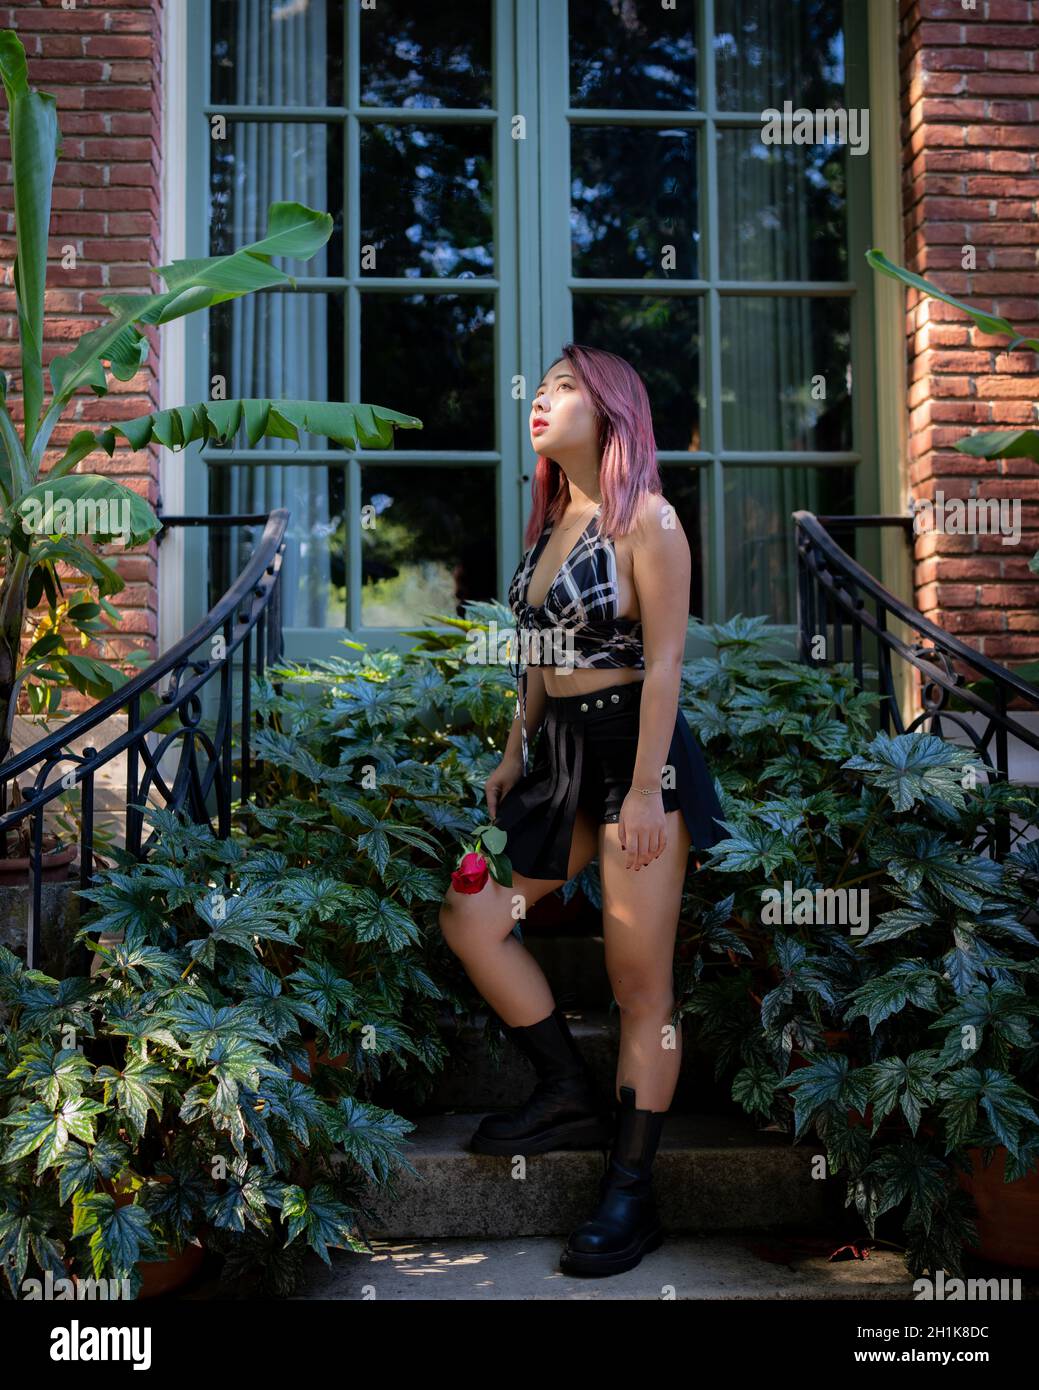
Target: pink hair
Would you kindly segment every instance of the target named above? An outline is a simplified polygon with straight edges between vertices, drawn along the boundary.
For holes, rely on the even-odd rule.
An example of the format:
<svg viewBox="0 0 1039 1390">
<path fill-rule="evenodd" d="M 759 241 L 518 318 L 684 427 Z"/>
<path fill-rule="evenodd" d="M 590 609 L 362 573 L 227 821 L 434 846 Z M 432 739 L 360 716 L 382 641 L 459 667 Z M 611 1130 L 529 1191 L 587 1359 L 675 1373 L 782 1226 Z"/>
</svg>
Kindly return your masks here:
<svg viewBox="0 0 1039 1390">
<path fill-rule="evenodd" d="M 600 458 L 599 485 L 603 500 L 598 532 L 612 536 L 627 534 L 635 525 L 648 494 L 662 492 L 649 399 L 642 378 L 626 360 L 610 351 L 568 343 L 551 367 L 566 359 L 579 383 L 589 395 L 598 419 Z M 532 509 L 524 537 L 525 548 L 535 545 L 549 519 L 554 526 L 571 502 L 568 478 L 563 470 L 554 460 L 539 454 L 532 486 Z"/>
</svg>

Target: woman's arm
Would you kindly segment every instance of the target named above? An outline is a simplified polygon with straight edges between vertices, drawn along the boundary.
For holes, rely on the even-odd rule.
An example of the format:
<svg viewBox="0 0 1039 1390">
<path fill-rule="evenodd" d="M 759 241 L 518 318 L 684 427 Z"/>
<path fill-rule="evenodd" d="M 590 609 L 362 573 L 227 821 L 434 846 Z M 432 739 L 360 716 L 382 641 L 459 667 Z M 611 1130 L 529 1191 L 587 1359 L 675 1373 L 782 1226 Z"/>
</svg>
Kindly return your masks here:
<svg viewBox="0 0 1039 1390">
<path fill-rule="evenodd" d="M 545 689 L 542 667 L 535 665 L 527 667 L 526 721 L 528 744 L 532 741 L 534 734 L 541 724 L 545 706 Z M 502 761 L 522 766 L 522 751 L 519 710 L 517 708 L 511 727 Z"/>
<path fill-rule="evenodd" d="M 663 768 L 668 755 L 677 717 L 685 639 L 688 627 L 691 562 L 688 540 L 673 508 L 662 496 L 655 495 L 648 501 L 634 535 L 633 576 L 641 613 L 646 674 L 641 699 L 639 743 L 633 776 L 633 788 L 661 787 Z"/>
</svg>

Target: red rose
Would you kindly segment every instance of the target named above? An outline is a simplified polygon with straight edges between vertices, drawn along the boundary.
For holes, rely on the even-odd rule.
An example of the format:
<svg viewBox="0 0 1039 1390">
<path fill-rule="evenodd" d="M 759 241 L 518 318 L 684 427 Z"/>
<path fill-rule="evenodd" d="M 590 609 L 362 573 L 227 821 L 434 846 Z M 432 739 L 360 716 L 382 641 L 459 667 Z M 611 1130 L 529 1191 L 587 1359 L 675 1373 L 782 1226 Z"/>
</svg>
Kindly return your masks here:
<svg viewBox="0 0 1039 1390">
<path fill-rule="evenodd" d="M 489 872 L 487 862 L 483 856 L 473 851 L 463 856 L 458 869 L 452 872 L 451 879 L 453 886 L 458 893 L 473 894 L 479 892 L 488 880 Z"/>
</svg>

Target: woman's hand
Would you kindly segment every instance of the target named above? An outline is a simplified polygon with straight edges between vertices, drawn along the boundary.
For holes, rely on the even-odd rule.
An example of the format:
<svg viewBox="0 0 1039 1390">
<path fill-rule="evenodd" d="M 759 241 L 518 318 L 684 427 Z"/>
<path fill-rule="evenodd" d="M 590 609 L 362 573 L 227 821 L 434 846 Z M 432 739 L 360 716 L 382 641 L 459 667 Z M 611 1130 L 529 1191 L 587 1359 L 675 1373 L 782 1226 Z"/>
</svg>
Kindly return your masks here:
<svg viewBox="0 0 1039 1390">
<path fill-rule="evenodd" d="M 522 756 L 513 758 L 504 758 L 485 783 L 485 793 L 489 814 L 492 820 L 496 817 L 499 804 L 506 794 L 522 775 Z"/>
<path fill-rule="evenodd" d="M 623 802 L 618 822 L 620 845 L 627 855 L 625 868 L 637 871 L 659 857 L 667 846 L 666 823 L 661 792 L 649 795 L 632 789 Z"/>
</svg>

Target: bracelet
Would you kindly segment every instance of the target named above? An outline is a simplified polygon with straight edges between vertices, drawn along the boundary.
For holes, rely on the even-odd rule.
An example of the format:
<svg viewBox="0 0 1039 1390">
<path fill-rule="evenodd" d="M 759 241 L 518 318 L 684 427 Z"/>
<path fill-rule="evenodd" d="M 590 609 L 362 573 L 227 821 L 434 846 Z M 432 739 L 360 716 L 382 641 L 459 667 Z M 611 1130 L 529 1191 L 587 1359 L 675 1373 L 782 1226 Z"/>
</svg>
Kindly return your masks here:
<svg viewBox="0 0 1039 1390">
<path fill-rule="evenodd" d="M 644 795 L 662 794 L 662 787 L 637 788 L 633 786 L 631 790 L 636 791 Z"/>
</svg>

